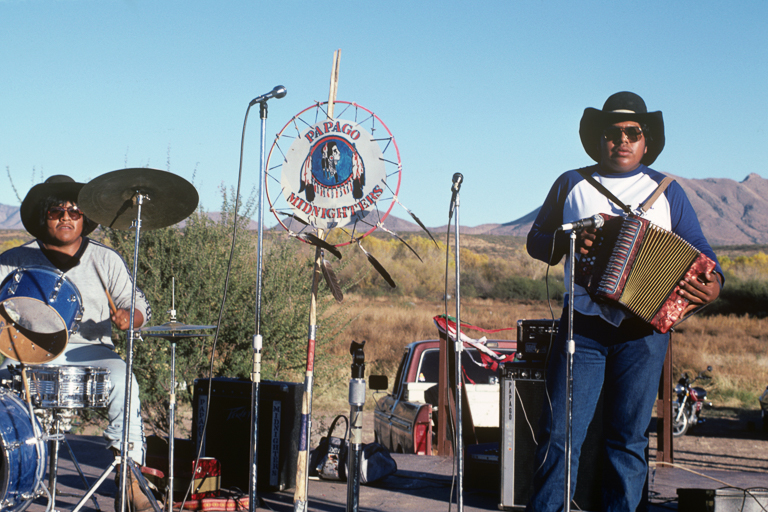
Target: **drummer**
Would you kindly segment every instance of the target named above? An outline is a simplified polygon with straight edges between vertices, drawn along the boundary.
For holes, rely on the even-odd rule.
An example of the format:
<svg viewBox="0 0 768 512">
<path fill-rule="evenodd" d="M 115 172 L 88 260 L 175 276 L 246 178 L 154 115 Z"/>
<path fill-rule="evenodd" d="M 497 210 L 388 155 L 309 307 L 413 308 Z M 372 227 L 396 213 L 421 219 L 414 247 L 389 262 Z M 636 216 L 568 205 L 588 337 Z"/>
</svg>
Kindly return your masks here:
<svg viewBox="0 0 768 512">
<path fill-rule="evenodd" d="M 116 353 L 112 338 L 112 322 L 121 331 L 130 327 L 130 309 L 133 284 L 131 274 L 124 259 L 114 250 L 87 237 L 98 225 L 83 215 L 77 206 L 78 193 L 85 184 L 76 182 L 68 176 L 56 175 L 31 188 L 20 207 L 20 214 L 23 226 L 37 239 L 0 254 L 0 280 L 19 267 L 37 266 L 60 270 L 79 291 L 83 304 L 83 316 L 76 333 L 71 335 L 63 353 L 48 364 L 102 367 L 109 369 L 112 387 L 108 402 L 109 424 L 104 433 L 109 447 L 119 452 L 122 439 L 126 362 Z M 145 460 L 145 444 L 139 397 L 139 387 L 134 375 L 133 380 L 128 440 L 131 446 L 127 453 L 136 464 L 143 465 Z M 151 309 L 143 293 L 137 289 L 135 304 L 134 328 L 141 327 L 151 317 Z M 9 373 L 6 366 L 15 362 L 7 358 L 0 367 L 0 377 L 8 378 Z M 117 309 L 111 314 L 105 286 Z"/>
</svg>

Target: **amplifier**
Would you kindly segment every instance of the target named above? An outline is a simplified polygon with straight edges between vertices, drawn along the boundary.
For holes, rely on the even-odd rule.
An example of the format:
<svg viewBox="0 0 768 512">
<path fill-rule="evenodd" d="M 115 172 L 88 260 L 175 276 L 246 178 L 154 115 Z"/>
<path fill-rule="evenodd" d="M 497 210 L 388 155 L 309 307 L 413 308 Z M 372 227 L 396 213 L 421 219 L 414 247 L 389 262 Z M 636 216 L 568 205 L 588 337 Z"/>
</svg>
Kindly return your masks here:
<svg viewBox="0 0 768 512">
<path fill-rule="evenodd" d="M 195 379 L 193 395 L 192 439 L 196 448 L 203 444 L 202 457 L 215 457 L 221 464 L 221 487 L 227 489 L 237 488 L 247 493 L 249 487 L 249 474 L 252 456 L 250 449 L 251 429 L 251 396 L 252 384 L 250 380 L 219 377 L 212 379 L 212 390 L 208 396 L 208 379 Z M 257 491 L 281 490 L 295 486 L 298 446 L 300 431 L 303 384 L 282 382 L 262 381 L 259 387 L 258 422 Z M 210 408 L 205 438 L 201 439 L 206 408 Z"/>
<path fill-rule="evenodd" d="M 559 320 L 543 319 L 523 319 L 517 321 L 517 358 L 526 362 L 541 361 L 545 361 L 551 343 L 558 331 L 559 327 Z"/>
<path fill-rule="evenodd" d="M 540 417 L 547 403 L 544 365 L 515 362 L 501 364 L 500 423 L 502 428 L 500 461 L 501 469 L 500 509 L 523 510 L 531 497 L 533 476 L 536 470 L 535 453 L 536 444 L 534 438 L 538 433 Z M 574 501 L 581 510 L 597 511 L 601 506 L 601 483 L 603 466 L 602 447 L 602 395 L 594 415 L 599 421 L 593 421 L 590 426 L 581 452 L 578 477 L 575 490 Z"/>
<path fill-rule="evenodd" d="M 678 488 L 678 512 L 764 512 L 768 507 L 768 489 L 757 489 L 748 492 L 742 489 L 729 488 L 717 489 L 710 489 Z"/>
</svg>

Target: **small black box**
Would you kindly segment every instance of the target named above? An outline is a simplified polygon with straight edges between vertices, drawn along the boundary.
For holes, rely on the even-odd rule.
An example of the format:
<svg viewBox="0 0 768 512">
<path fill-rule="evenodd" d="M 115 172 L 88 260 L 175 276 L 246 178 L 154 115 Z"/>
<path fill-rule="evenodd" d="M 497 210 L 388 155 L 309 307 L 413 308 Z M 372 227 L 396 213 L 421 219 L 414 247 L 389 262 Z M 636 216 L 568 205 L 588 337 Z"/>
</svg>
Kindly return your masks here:
<svg viewBox="0 0 768 512">
<path fill-rule="evenodd" d="M 746 492 L 745 490 L 732 488 L 720 489 L 712 489 L 678 488 L 678 512 L 764 512 L 768 507 L 768 490 L 763 489 Z"/>
<path fill-rule="evenodd" d="M 554 338 L 557 334 L 559 329 L 559 320 L 543 319 L 523 319 L 517 321 L 517 354 L 516 358 L 529 362 L 542 361 L 546 359 L 551 343 Z"/>
</svg>

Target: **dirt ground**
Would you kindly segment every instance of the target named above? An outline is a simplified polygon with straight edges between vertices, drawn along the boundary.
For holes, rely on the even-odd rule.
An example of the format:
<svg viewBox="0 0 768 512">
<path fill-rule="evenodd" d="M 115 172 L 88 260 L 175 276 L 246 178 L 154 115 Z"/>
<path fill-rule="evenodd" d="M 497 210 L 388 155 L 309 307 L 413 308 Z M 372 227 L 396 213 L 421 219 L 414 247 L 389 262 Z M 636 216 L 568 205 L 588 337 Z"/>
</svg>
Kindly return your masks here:
<svg viewBox="0 0 768 512">
<path fill-rule="evenodd" d="M 684 436 L 673 438 L 673 463 L 693 471 L 700 471 L 708 469 L 730 471 L 739 471 L 768 472 L 768 432 L 763 430 L 759 411 L 745 411 L 723 410 L 713 411 L 703 410 L 702 415 L 707 421 L 690 430 Z M 651 452 L 650 460 L 655 461 L 656 455 L 657 435 L 653 431 L 650 441 Z"/>
</svg>

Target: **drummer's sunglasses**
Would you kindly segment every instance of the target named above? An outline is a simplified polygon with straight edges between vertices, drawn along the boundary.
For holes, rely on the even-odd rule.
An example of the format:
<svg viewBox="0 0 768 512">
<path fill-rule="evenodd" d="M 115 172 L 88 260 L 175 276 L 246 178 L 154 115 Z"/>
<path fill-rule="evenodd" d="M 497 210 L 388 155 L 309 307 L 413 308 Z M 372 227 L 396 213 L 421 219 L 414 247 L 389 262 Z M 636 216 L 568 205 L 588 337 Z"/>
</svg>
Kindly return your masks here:
<svg viewBox="0 0 768 512">
<path fill-rule="evenodd" d="M 622 138 L 622 134 L 626 134 L 629 141 L 633 143 L 638 141 L 643 135 L 642 129 L 638 127 L 632 126 L 626 127 L 610 126 L 604 130 L 603 135 L 606 140 L 615 141 L 620 141 Z"/>
<path fill-rule="evenodd" d="M 55 206 L 49 208 L 47 212 L 47 218 L 50 220 L 59 220 L 63 217 L 65 212 L 68 213 L 70 220 L 76 221 L 80 219 L 82 215 L 82 213 L 78 208 L 74 207 L 69 207 L 65 208 L 60 206 Z"/>
</svg>

